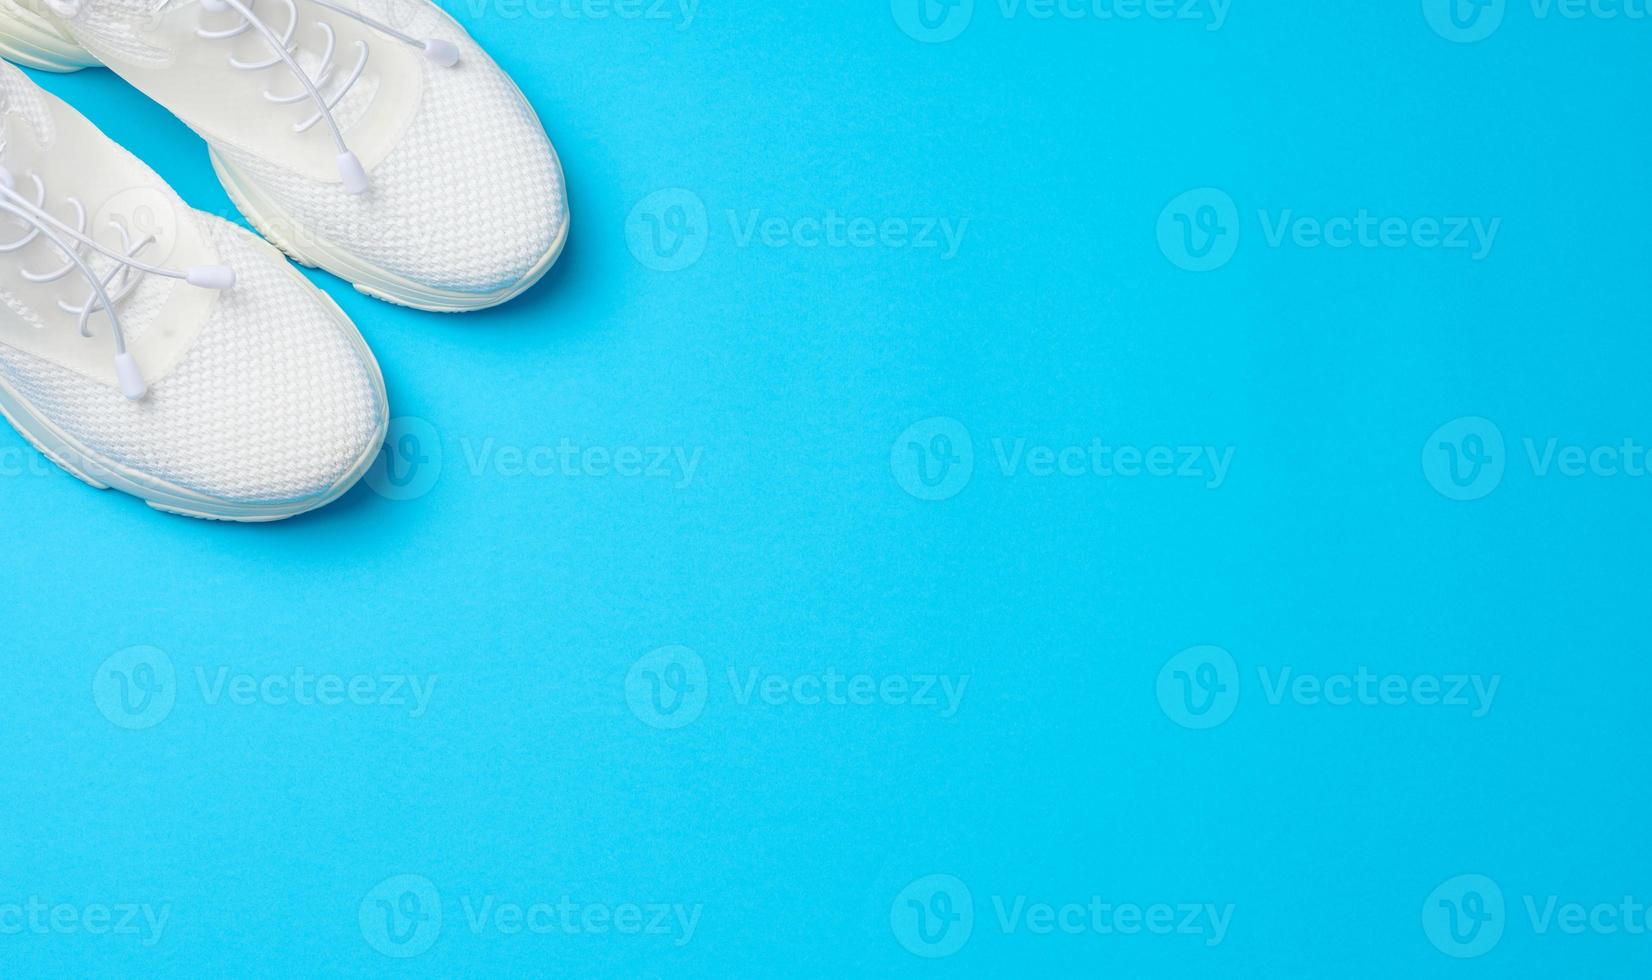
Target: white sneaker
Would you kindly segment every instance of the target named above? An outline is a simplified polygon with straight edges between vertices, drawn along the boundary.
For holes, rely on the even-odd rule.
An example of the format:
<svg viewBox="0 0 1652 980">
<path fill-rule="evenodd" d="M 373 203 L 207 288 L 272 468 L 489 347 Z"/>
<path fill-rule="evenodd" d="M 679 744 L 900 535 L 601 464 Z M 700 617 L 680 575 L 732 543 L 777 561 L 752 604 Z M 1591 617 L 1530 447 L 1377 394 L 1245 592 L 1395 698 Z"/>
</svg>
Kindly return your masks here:
<svg viewBox="0 0 1652 980">
<path fill-rule="evenodd" d="M 73 42 L 86 58 L 103 63 L 166 107 L 206 139 L 220 180 L 240 210 L 265 236 L 300 261 L 333 271 L 370 295 L 424 309 L 451 312 L 484 308 L 509 300 L 536 282 L 559 256 L 569 227 L 561 164 L 533 111 L 513 82 L 449 15 L 428 0 L 158 0 L 49 0 L 0 0 L 0 49 L 31 55 L 35 63 L 71 64 L 83 55 L 55 50 L 55 38 Z M 17 5 L 45 3 L 31 16 Z"/>
<path fill-rule="evenodd" d="M 383 441 L 388 416 L 382 379 L 371 353 L 343 312 L 268 246 L 234 225 L 189 209 L 162 180 L 78 114 L 8 65 L 0 65 L 0 411 L 37 448 L 86 483 L 136 495 L 161 510 L 223 520 L 266 521 L 289 517 L 333 501 L 364 475 Z"/>
<path fill-rule="evenodd" d="M 96 61 L 70 38 L 60 32 L 42 16 L 22 5 L 21 0 L 0 0 L 0 58 L 45 71 L 68 72 L 95 65 Z"/>
</svg>

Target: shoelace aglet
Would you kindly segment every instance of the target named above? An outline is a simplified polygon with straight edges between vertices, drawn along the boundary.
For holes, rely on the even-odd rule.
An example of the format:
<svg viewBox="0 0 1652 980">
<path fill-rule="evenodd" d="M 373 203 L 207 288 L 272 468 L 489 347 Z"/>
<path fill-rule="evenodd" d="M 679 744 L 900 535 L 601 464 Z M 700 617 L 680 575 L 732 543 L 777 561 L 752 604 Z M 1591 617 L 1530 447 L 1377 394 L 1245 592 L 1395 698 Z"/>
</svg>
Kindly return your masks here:
<svg viewBox="0 0 1652 980">
<path fill-rule="evenodd" d="M 186 282 L 192 286 L 223 291 L 230 289 L 234 286 L 236 279 L 234 271 L 231 267 L 223 265 L 190 266 L 186 271 Z"/>
<path fill-rule="evenodd" d="M 147 385 L 139 369 L 135 360 L 129 352 L 121 351 L 115 357 L 115 370 L 121 391 L 127 399 L 135 401 L 143 399 L 147 392 Z"/>
<path fill-rule="evenodd" d="M 92 247 L 127 267 L 186 280 L 190 285 L 221 290 L 232 288 L 236 278 L 232 268 L 224 265 L 206 265 L 189 267 L 182 273 L 140 263 L 129 254 L 115 253 L 84 233 L 63 225 L 47 213 L 40 211 L 17 193 L 15 177 L 9 169 L 0 164 L 0 210 L 21 220 L 46 236 L 90 282 L 94 293 L 81 310 L 81 334 L 86 337 L 86 318 L 94 308 L 101 308 L 109 317 L 117 349 L 114 365 L 118 386 L 124 397 L 135 402 L 147 396 L 148 386 L 134 358 L 126 349 L 124 333 L 114 300 L 106 290 L 105 284 L 79 254 L 81 247 Z M 80 245 L 70 246 L 64 234 L 79 241 Z M 153 235 L 146 242 L 153 242 Z"/>
<path fill-rule="evenodd" d="M 338 155 L 337 163 L 346 193 L 353 195 L 360 195 L 366 192 L 369 186 L 368 176 L 358 157 L 351 151 L 346 150 Z"/>
<path fill-rule="evenodd" d="M 431 38 L 423 40 L 423 53 L 431 61 L 443 67 L 454 67 L 460 59 L 459 47 L 451 42 L 440 39 Z"/>
</svg>

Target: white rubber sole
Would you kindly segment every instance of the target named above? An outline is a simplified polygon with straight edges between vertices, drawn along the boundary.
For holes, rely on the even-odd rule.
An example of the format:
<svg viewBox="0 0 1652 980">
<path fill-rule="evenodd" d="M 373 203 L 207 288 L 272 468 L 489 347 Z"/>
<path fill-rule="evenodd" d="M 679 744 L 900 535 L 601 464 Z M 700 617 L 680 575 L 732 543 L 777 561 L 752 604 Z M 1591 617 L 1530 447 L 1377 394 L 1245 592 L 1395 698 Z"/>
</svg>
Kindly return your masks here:
<svg viewBox="0 0 1652 980">
<path fill-rule="evenodd" d="M 266 523 L 287 519 L 322 507 L 338 499 L 362 479 L 378 455 L 389 430 L 388 404 L 382 375 L 374 357 L 343 311 L 327 296 L 329 307 L 341 323 L 349 327 L 350 340 L 370 369 L 382 410 L 373 435 L 364 451 L 342 478 L 319 495 L 288 501 L 250 503 L 224 500 L 184 488 L 130 469 L 92 451 L 44 417 L 36 413 L 14 388 L 0 378 L 0 413 L 32 446 L 65 471 L 98 490 L 113 489 L 139 498 L 158 511 L 199 519 L 247 523 Z"/>
<path fill-rule="evenodd" d="M 328 271 L 349 281 L 360 293 L 392 303 L 430 312 L 447 313 L 473 312 L 506 303 L 535 285 L 558 260 L 566 244 L 571 220 L 565 220 L 557 238 L 524 277 L 507 288 L 489 294 L 443 290 L 416 282 L 374 266 L 342 250 L 318 240 L 301 246 L 280 230 L 298 227 L 280 207 L 259 193 L 254 184 L 239 177 L 236 170 L 209 147 L 209 157 L 218 179 L 234 205 L 260 234 L 299 264 Z"/>
<path fill-rule="evenodd" d="M 0 56 L 11 62 L 41 70 L 60 73 L 72 72 L 100 64 L 89 53 L 57 32 L 41 17 L 12 0 L 0 0 Z"/>
</svg>

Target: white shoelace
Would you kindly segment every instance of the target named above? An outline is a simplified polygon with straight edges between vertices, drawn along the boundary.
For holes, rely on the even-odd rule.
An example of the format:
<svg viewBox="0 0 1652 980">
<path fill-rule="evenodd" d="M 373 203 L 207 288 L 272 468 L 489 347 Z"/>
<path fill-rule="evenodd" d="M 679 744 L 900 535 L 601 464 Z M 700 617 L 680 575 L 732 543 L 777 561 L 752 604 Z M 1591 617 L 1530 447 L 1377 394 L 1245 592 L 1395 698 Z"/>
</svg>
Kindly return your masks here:
<svg viewBox="0 0 1652 980">
<path fill-rule="evenodd" d="M 45 208 L 45 183 L 36 173 L 27 175 L 36 189 L 32 200 L 17 191 L 15 179 L 9 170 L 0 165 L 0 212 L 22 221 L 30 230 L 20 239 L 0 244 L 0 254 L 16 252 L 43 236 L 65 255 L 65 265 L 49 272 L 19 271 L 23 278 L 34 283 L 53 283 L 78 270 L 91 286 L 91 292 L 82 304 L 70 304 L 59 298 L 57 306 L 65 312 L 77 316 L 80 336 L 90 338 L 90 320 L 94 312 L 104 310 L 110 321 L 116 349 L 115 369 L 122 393 L 130 400 L 141 400 L 147 392 L 147 384 L 127 347 L 125 333 L 116 305 L 136 289 L 143 274 L 151 274 L 181 280 L 197 287 L 224 290 L 233 287 L 236 278 L 230 266 L 195 266 L 180 271 L 145 263 L 135 256 L 157 241 L 152 234 L 133 242 L 130 231 L 121 222 L 111 222 L 123 239 L 120 251 L 103 245 L 86 232 L 87 210 L 78 198 L 66 199 L 77 215 L 74 227 L 51 215 Z M 115 266 L 102 278 L 90 267 L 82 251 L 89 248 L 114 261 Z"/>
<path fill-rule="evenodd" d="M 274 56 L 262 61 L 244 61 L 231 56 L 227 64 L 237 70 L 262 71 L 283 64 L 302 86 L 298 93 L 279 95 L 267 88 L 262 95 L 276 105 L 291 105 L 310 100 L 317 112 L 293 127 L 296 134 L 307 131 L 320 121 L 326 122 L 337 151 L 337 164 L 346 192 L 355 196 L 366 192 L 370 182 L 358 157 L 350 149 L 332 111 L 360 79 L 370 56 L 368 45 L 358 40 L 356 62 L 329 96 L 322 92 L 334 82 L 335 29 L 320 19 L 314 23 L 323 36 L 324 46 L 316 73 L 313 77 L 296 62 L 294 37 L 300 22 L 295 0 L 277 0 L 287 10 L 287 26 L 279 35 L 252 9 L 257 0 L 200 0 L 201 9 L 207 13 L 236 12 L 242 23 L 224 30 L 196 29 L 197 36 L 209 40 L 228 40 L 244 34 L 249 28 L 257 31 L 269 46 Z M 444 67 L 454 67 L 461 57 L 457 46 L 445 40 L 415 38 L 391 26 L 327 0 L 308 1 L 421 50 L 428 59 Z M 175 0 L 161 0 L 157 11 Z"/>
</svg>

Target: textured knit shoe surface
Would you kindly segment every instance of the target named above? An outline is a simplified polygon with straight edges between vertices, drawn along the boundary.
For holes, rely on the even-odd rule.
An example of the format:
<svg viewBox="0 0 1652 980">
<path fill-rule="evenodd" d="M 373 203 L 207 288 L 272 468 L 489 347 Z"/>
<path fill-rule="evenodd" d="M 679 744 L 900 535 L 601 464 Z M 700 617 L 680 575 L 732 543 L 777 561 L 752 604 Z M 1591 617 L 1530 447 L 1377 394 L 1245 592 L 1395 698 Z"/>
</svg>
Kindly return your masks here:
<svg viewBox="0 0 1652 980">
<path fill-rule="evenodd" d="M 0 409 L 22 434 L 60 465 L 95 486 L 112 487 L 141 497 L 157 508 L 202 517 L 247 521 L 275 520 L 315 508 L 338 497 L 363 474 L 381 444 L 388 414 L 379 370 L 358 333 L 338 309 L 266 244 L 231 224 L 189 209 L 160 178 L 72 110 L 8 65 L 0 65 Z"/>
<path fill-rule="evenodd" d="M 169 109 L 208 141 L 219 177 L 238 206 L 267 237 L 301 261 L 338 273 L 366 292 L 407 305 L 443 311 L 475 310 L 511 299 L 539 279 L 560 254 L 569 223 L 561 166 L 541 124 L 515 84 L 450 16 L 428 0 L 171 0 L 70 0 L 15 0 L 37 5 L 48 25 Z"/>
</svg>

